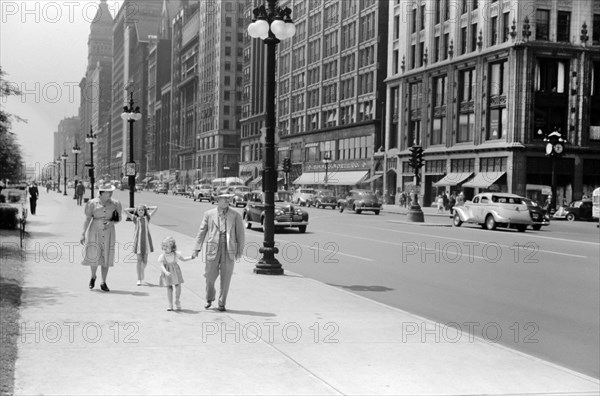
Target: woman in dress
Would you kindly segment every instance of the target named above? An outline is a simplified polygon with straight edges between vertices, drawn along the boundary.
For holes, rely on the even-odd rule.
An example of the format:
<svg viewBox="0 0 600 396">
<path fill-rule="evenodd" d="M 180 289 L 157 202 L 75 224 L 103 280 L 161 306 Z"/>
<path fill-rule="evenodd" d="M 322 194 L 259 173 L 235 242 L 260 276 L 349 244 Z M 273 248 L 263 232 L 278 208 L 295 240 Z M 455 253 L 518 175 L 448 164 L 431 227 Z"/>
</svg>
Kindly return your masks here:
<svg viewBox="0 0 600 396">
<path fill-rule="evenodd" d="M 98 197 L 88 201 L 85 210 L 86 217 L 80 241 L 84 246 L 84 259 L 81 264 L 90 266 L 91 270 L 91 277 L 88 288 L 93 289 L 95 285 L 97 267 L 100 266 L 102 279 L 101 288 L 105 293 L 109 291 L 106 282 L 109 267 L 114 266 L 116 237 L 115 224 L 121 220 L 122 214 L 122 207 L 120 202 L 111 198 L 115 187 L 110 183 L 105 183 L 98 188 L 99 192 Z"/>
<path fill-rule="evenodd" d="M 157 210 L 157 206 L 147 206 L 143 204 L 139 204 L 136 209 L 132 208 L 125 209 L 125 214 L 134 222 L 135 226 L 133 244 L 133 251 L 137 256 L 137 273 L 138 279 L 137 284 L 139 287 L 144 279 L 145 266 L 146 267 L 148 260 L 148 254 L 154 251 L 152 239 L 148 226 L 151 218 Z"/>
</svg>

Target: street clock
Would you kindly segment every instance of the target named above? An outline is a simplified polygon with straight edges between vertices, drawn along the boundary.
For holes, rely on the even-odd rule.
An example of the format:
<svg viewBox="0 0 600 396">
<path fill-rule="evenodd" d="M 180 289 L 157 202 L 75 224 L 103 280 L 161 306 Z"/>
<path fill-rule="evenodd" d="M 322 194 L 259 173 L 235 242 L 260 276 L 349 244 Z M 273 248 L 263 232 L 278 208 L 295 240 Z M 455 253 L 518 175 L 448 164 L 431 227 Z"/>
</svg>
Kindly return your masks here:
<svg viewBox="0 0 600 396">
<path fill-rule="evenodd" d="M 563 144 L 559 143 L 558 143 L 554 145 L 554 151 L 556 154 L 560 154 L 564 151 L 564 147 Z"/>
</svg>

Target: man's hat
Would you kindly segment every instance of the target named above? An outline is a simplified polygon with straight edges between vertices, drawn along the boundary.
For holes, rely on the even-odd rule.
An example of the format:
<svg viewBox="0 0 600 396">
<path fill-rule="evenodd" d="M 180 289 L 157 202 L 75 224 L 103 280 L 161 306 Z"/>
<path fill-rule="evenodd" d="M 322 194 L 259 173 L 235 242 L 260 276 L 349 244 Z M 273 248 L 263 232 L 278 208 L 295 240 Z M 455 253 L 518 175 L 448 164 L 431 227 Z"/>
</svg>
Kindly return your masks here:
<svg viewBox="0 0 600 396">
<path fill-rule="evenodd" d="M 115 187 L 112 183 L 108 182 L 107 183 L 101 184 L 98 188 L 98 190 L 99 192 L 104 191 L 110 192 L 115 191 L 116 188 Z"/>
</svg>

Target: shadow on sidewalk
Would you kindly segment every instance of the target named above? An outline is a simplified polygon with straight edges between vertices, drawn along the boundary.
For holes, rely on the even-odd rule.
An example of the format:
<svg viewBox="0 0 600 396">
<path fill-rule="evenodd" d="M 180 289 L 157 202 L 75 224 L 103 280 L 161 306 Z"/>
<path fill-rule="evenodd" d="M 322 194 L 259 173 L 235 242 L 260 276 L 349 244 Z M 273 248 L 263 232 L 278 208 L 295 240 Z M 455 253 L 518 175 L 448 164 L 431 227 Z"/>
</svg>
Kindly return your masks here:
<svg viewBox="0 0 600 396">
<path fill-rule="evenodd" d="M 23 302 L 23 306 L 44 305 L 56 304 L 59 298 L 67 294 L 66 292 L 61 290 L 54 287 L 23 287 L 23 294 L 27 296 L 26 300 Z"/>
<path fill-rule="evenodd" d="M 129 295 L 139 297 L 148 296 L 149 294 L 145 292 L 134 292 L 119 290 L 110 289 L 110 291 L 109 292 L 105 292 L 100 289 L 92 289 L 91 291 L 93 292 L 105 294 Z M 108 281 L 107 284 L 108 286 Z"/>
<path fill-rule="evenodd" d="M 394 289 L 387 287 L 383 286 L 373 285 L 368 286 L 366 285 L 339 285 L 328 283 L 328 285 L 341 288 L 344 289 L 354 291 L 361 291 L 382 292 L 393 291 Z"/>
</svg>

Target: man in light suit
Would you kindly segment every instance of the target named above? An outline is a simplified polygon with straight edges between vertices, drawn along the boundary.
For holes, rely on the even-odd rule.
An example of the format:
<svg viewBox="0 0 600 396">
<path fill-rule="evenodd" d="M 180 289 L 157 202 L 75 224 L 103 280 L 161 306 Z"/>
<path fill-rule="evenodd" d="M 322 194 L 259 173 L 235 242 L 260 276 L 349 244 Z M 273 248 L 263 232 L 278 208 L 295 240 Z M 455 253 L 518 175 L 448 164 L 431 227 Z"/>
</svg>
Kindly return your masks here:
<svg viewBox="0 0 600 396">
<path fill-rule="evenodd" d="M 217 277 L 220 276 L 220 289 L 218 307 L 219 311 L 225 311 L 226 302 L 235 261 L 242 256 L 245 243 L 245 231 L 243 222 L 240 213 L 229 208 L 229 201 L 233 194 L 221 194 L 216 197 L 218 206 L 205 212 L 196 240 L 196 244 L 193 250 L 192 258 L 196 258 L 200 251 L 204 251 L 206 287 L 206 309 L 210 308 L 215 298 L 216 292 L 214 285 Z"/>
</svg>

